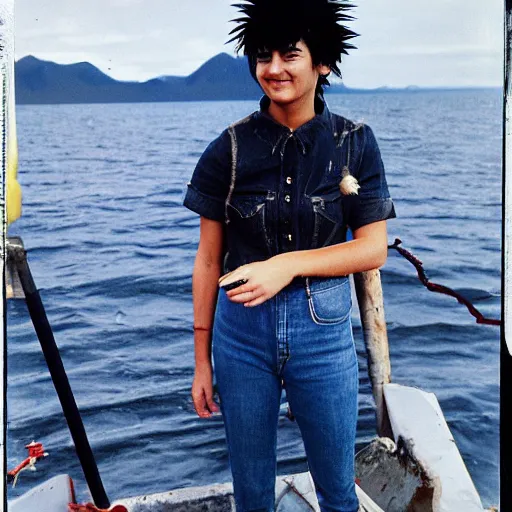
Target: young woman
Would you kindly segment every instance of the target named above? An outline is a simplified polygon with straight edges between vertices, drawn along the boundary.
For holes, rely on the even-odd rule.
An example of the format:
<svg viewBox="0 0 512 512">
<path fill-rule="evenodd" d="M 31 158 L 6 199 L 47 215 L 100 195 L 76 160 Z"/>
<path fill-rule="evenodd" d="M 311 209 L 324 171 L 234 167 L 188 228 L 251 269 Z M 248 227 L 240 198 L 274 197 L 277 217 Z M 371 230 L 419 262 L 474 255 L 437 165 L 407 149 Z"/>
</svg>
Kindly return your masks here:
<svg viewBox="0 0 512 512">
<path fill-rule="evenodd" d="M 354 454 L 357 413 L 358 371 L 351 322 L 351 294 L 348 274 L 382 267 L 387 257 L 386 219 L 396 217 L 388 189 L 377 143 L 371 129 L 329 112 L 321 91 L 331 71 L 340 77 L 338 63 L 351 45 L 346 41 L 356 35 L 339 23 L 349 19 L 347 2 L 327 0 L 254 0 L 238 6 L 243 14 L 234 37 L 249 59 L 250 71 L 264 92 L 259 111 L 232 125 L 210 144 L 198 162 L 183 204 L 200 215 L 200 239 L 193 275 L 195 350 L 196 368 L 191 394 L 199 417 L 208 417 L 218 410 L 212 391 L 212 354 L 225 426 L 237 512 L 274 511 L 277 425 L 282 387 L 301 431 L 321 510 L 352 512 L 359 510 L 354 483 Z M 354 240 L 346 241 L 347 227 L 351 228 Z"/>
</svg>

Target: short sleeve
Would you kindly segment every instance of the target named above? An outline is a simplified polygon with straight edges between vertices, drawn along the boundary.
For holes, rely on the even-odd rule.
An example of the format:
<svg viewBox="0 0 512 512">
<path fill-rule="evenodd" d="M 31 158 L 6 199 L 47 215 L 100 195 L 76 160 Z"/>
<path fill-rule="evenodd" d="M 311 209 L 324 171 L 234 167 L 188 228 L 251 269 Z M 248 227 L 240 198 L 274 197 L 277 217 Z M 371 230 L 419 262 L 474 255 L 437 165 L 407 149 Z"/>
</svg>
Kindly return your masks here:
<svg viewBox="0 0 512 512">
<path fill-rule="evenodd" d="M 362 133 L 363 138 L 360 162 L 357 172 L 351 170 L 360 187 L 357 194 L 345 196 L 346 217 L 348 226 L 353 231 L 365 225 L 378 221 L 396 218 L 394 204 L 390 196 L 386 180 L 384 167 L 377 142 L 372 130 L 369 126 L 363 124 Z"/>
<path fill-rule="evenodd" d="M 231 168 L 231 145 L 229 133 L 226 129 L 220 136 L 210 143 L 200 158 L 193 173 L 191 180 L 188 184 L 186 194 L 183 202 L 184 206 L 200 215 L 210 219 L 220 221 L 224 221 L 225 201 L 229 188 Z"/>
</svg>

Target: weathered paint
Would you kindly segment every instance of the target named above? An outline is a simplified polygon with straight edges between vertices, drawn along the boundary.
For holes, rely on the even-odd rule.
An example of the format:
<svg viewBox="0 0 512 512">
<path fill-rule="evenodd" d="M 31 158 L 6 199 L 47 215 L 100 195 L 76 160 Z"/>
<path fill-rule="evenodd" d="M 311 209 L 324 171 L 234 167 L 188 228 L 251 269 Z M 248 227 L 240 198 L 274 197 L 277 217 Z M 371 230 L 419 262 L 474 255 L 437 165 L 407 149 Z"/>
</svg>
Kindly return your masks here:
<svg viewBox="0 0 512 512">
<path fill-rule="evenodd" d="M 186 512 L 235 512 L 235 506 L 232 487 L 229 483 L 198 487 L 184 488 L 167 492 L 124 499 L 117 501 L 110 509 L 114 509 L 116 505 L 123 505 L 130 512 Z M 67 512 L 67 504 L 73 501 L 73 491 L 70 478 L 66 475 L 59 475 L 48 480 L 9 503 L 9 512 Z M 309 472 L 291 475 L 276 477 L 276 512 L 320 512 L 312 480 Z M 360 512 L 384 512 L 356 485 L 356 490 L 360 503 Z"/>
<path fill-rule="evenodd" d="M 232 484 L 226 483 L 200 487 L 186 488 L 168 492 L 120 500 L 115 503 L 125 505 L 129 512 L 197 512 L 235 512 Z M 310 474 L 307 472 L 293 475 L 279 476 L 276 480 L 276 512 L 320 512 L 313 483 Z M 360 502 L 360 512 L 383 512 L 367 494 L 358 487 L 355 488 Z"/>
<path fill-rule="evenodd" d="M 433 512 L 451 512 L 455 511 L 474 512 L 483 512 L 483 507 L 478 494 L 456 445 L 435 395 L 416 388 L 387 383 L 383 388 L 395 442 L 398 446 L 402 445 L 422 469 L 428 479 L 434 483 L 438 479 L 436 494 L 432 509 Z"/>
<path fill-rule="evenodd" d="M 413 452 L 415 448 L 406 446 L 401 443 L 397 446 L 394 441 L 388 438 L 378 438 L 358 453 L 356 457 L 356 475 L 362 488 L 387 512 L 417 511 L 432 512 L 440 500 L 441 488 L 438 477 L 432 477 L 415 457 Z"/>
</svg>

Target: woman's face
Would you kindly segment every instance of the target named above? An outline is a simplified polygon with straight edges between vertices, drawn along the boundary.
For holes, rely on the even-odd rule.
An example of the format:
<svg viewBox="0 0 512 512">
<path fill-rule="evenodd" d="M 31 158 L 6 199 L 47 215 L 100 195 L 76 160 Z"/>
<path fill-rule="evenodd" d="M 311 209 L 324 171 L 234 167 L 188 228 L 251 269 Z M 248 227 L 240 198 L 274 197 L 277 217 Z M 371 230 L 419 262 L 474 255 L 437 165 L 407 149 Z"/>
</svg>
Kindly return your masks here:
<svg viewBox="0 0 512 512">
<path fill-rule="evenodd" d="M 319 65 L 314 67 L 311 54 L 307 46 L 302 40 L 286 49 L 270 51 L 263 50 L 257 54 L 256 76 L 260 85 L 267 96 L 274 102 L 283 106 L 298 102 L 307 102 L 309 98 L 313 101 L 319 74 L 328 74 L 330 70 L 329 66 Z"/>
</svg>

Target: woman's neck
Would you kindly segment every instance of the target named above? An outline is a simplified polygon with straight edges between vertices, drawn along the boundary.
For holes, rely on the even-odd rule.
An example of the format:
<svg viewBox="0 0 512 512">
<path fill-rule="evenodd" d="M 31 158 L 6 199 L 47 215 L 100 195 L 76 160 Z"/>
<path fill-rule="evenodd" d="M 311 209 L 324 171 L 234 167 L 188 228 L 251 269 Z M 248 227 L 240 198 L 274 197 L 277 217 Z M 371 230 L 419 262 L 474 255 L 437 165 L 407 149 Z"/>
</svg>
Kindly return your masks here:
<svg viewBox="0 0 512 512">
<path fill-rule="evenodd" d="M 288 127 L 292 132 L 315 117 L 314 96 L 312 97 L 298 99 L 294 102 L 287 104 L 279 104 L 271 101 L 268 112 L 276 122 Z"/>
</svg>

